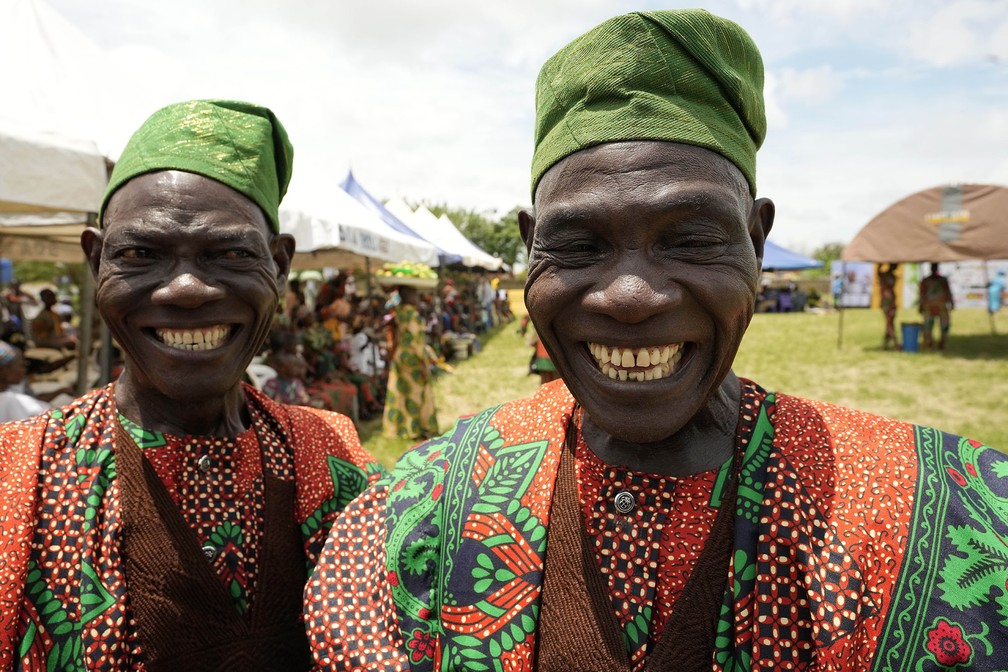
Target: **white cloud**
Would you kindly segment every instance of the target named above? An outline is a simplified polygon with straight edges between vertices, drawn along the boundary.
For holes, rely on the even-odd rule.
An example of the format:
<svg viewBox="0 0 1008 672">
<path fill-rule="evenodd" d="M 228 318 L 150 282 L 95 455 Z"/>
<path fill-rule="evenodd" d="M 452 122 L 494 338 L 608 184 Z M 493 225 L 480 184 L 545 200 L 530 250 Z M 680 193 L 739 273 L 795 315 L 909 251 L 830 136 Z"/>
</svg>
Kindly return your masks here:
<svg viewBox="0 0 1008 672">
<path fill-rule="evenodd" d="M 884 0 L 832 0 L 828 2 L 810 2 L 806 0 L 738 0 L 738 4 L 746 10 L 755 10 L 767 13 L 776 19 L 790 19 L 796 16 L 820 16 L 843 20 L 857 20 L 893 4 Z"/>
<path fill-rule="evenodd" d="M 928 17 L 915 19 L 909 27 L 906 43 L 909 52 L 918 59 L 931 65 L 946 66 L 983 59 L 991 55 L 1004 56 L 1008 51 L 1004 39 L 1008 31 L 1008 19 L 1005 15 L 1005 4 L 999 1 L 962 0 L 944 5 Z"/>
<path fill-rule="evenodd" d="M 528 201 L 535 77 L 540 64 L 567 41 L 627 6 L 616 0 L 516 0 L 506 3 L 460 3 L 455 0 L 338 2 L 327 0 L 174 0 L 168 3 L 49 1 L 56 10 L 43 22 L 49 30 L 69 28 L 54 48 L 36 44 L 43 55 L 55 53 L 57 66 L 0 49 L 1 62 L 18 64 L 0 73 L 6 91 L 20 92 L 6 100 L 0 116 L 49 117 L 66 131 L 94 138 L 114 158 L 141 121 L 162 104 L 194 97 L 241 97 L 271 106 L 286 125 L 295 144 L 295 182 L 299 190 L 325 196 L 350 168 L 376 195 L 438 200 L 469 207 L 503 209 Z M 801 0 L 712 0 L 710 10 L 733 18 L 751 33 L 764 54 L 769 135 L 759 159 L 759 190 L 778 201 L 777 241 L 802 247 L 850 237 L 872 214 L 907 193 L 955 179 L 1008 182 L 1008 85 L 1008 4 L 1001 0 L 852 0 L 824 2 Z M 44 0 L 0 0 L 0 35 L 7 7 L 47 7 Z M 942 49 L 916 47 L 947 37 Z M 968 63 L 966 72 L 946 69 Z M 974 74 L 969 86 L 956 80 Z"/>
<path fill-rule="evenodd" d="M 829 65 L 822 65 L 817 67 L 801 70 L 793 68 L 785 68 L 775 72 L 775 86 L 781 100 L 789 102 L 820 103 L 827 102 L 841 93 L 844 87 L 843 78 Z"/>
</svg>

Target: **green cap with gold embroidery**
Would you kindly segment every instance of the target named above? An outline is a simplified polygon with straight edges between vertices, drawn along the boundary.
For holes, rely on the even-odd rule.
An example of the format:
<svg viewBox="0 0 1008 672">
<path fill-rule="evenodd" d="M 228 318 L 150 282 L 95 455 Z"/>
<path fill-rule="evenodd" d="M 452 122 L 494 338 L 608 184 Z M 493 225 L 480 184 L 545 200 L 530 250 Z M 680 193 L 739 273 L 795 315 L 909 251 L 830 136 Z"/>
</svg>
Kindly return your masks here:
<svg viewBox="0 0 1008 672">
<path fill-rule="evenodd" d="M 755 196 L 755 156 L 765 137 L 766 124 L 763 94 L 763 64 L 758 49 L 747 33 L 733 22 L 700 9 L 635 12 L 609 19 L 564 47 L 544 64 L 537 79 L 535 145 L 532 167 L 532 196 L 543 174 L 558 161 L 575 152 L 607 142 L 653 140 L 677 142 L 703 147 L 723 155 L 741 170 Z"/>
<path fill-rule="evenodd" d="M 292 171 L 293 149 L 283 126 L 270 109 L 247 102 L 216 100 L 196 100 L 169 105 L 154 113 L 132 136 L 115 165 L 99 211 L 99 223 L 113 193 L 129 180 L 146 173 L 164 170 L 177 170 L 195 173 L 218 181 L 244 194 L 261 208 L 274 232 L 279 232 L 279 204 L 286 192 Z"/>
</svg>

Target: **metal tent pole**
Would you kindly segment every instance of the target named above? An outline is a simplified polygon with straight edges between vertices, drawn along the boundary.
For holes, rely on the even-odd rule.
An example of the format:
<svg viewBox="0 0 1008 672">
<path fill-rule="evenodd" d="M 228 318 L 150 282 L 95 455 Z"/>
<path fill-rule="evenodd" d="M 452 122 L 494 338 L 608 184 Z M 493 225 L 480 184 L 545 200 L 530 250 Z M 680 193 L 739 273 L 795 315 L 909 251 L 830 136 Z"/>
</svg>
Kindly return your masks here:
<svg viewBox="0 0 1008 672">
<path fill-rule="evenodd" d="M 985 282 L 984 284 L 986 292 L 984 298 L 989 301 L 990 284 L 991 284 L 989 272 L 988 260 L 983 260 L 984 278 Z M 993 312 L 988 311 L 991 331 L 991 335 L 996 335 L 995 320 L 995 316 Z"/>
<path fill-rule="evenodd" d="M 77 374 L 75 386 L 76 395 L 83 395 L 90 389 L 89 374 L 89 367 L 93 346 L 93 330 L 95 318 L 95 283 L 90 270 L 86 267 L 79 297 L 81 314 L 80 327 L 80 336 L 77 354 Z"/>
</svg>

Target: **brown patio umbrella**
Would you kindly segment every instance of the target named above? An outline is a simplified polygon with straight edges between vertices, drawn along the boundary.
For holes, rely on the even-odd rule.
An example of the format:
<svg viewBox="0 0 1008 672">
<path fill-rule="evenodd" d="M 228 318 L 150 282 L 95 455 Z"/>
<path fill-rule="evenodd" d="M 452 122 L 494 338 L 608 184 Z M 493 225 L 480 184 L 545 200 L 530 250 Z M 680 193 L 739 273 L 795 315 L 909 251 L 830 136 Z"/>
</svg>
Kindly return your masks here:
<svg viewBox="0 0 1008 672">
<path fill-rule="evenodd" d="M 975 259 L 981 260 L 1008 259 L 1008 187 L 995 185 L 961 184 L 934 187 L 908 196 L 892 205 L 870 220 L 844 249 L 841 258 L 845 261 L 865 261 L 878 263 L 941 262 Z"/>
</svg>

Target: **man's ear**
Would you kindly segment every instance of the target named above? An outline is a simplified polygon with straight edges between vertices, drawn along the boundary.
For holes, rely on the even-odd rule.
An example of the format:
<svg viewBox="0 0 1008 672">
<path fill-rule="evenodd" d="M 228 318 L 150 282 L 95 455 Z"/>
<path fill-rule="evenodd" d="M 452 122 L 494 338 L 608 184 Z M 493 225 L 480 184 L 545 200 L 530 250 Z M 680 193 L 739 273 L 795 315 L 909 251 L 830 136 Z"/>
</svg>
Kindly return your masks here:
<svg viewBox="0 0 1008 672">
<path fill-rule="evenodd" d="M 290 234 L 283 233 L 273 236 L 270 242 L 270 248 L 272 257 L 277 266 L 277 276 L 279 285 L 282 291 L 286 286 L 296 245 L 294 237 Z"/>
<path fill-rule="evenodd" d="M 769 198 L 761 198 L 754 201 L 749 217 L 748 228 L 750 237 L 753 243 L 759 269 L 762 270 L 765 242 L 772 227 L 775 215 L 775 206 Z"/>
<path fill-rule="evenodd" d="M 521 238 L 525 244 L 527 253 L 531 254 L 531 250 L 534 236 L 535 221 L 534 212 L 523 209 L 518 212 L 518 219 Z"/>
<path fill-rule="evenodd" d="M 88 227 L 81 233 L 81 246 L 93 277 L 97 282 L 103 246 L 103 231 L 93 227 Z"/>
</svg>

